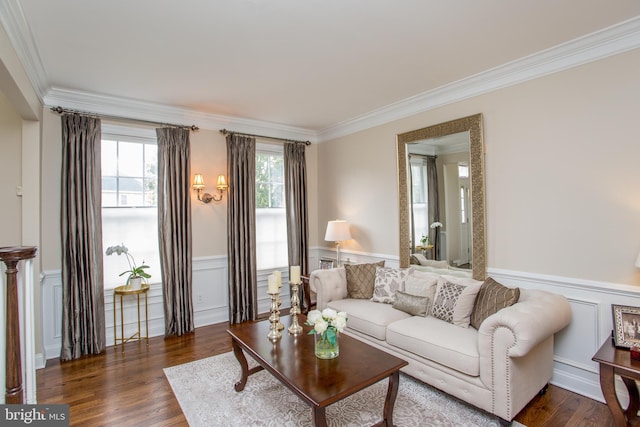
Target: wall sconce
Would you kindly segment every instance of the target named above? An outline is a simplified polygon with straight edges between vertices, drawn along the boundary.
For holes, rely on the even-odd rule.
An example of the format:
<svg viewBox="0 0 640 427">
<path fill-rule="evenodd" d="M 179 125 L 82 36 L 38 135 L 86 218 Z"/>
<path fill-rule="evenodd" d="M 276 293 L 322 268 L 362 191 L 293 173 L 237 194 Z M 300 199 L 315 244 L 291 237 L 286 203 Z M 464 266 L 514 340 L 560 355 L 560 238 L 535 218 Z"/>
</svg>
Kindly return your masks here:
<svg viewBox="0 0 640 427">
<path fill-rule="evenodd" d="M 223 191 L 228 188 L 224 174 L 218 176 L 216 188 L 218 189 L 218 196 L 207 193 L 200 194 L 203 189 L 205 185 L 203 175 L 201 174 L 194 174 L 193 189 L 197 190 L 197 198 L 204 203 L 209 203 L 213 200 L 218 202 L 222 200 L 223 195 Z"/>
</svg>

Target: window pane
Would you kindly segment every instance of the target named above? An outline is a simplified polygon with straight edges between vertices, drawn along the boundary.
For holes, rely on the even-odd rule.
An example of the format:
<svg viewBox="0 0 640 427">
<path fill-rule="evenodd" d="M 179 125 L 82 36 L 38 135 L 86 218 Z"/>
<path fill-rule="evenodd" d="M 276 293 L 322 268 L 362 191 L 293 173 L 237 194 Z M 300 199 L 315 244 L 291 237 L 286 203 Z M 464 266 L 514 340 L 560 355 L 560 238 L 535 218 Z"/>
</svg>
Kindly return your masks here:
<svg viewBox="0 0 640 427">
<path fill-rule="evenodd" d="M 102 181 L 102 207 L 113 207 L 117 206 L 117 179 L 114 177 L 107 177 L 103 176 Z"/>
<path fill-rule="evenodd" d="M 271 192 L 271 208 L 284 208 L 284 184 L 273 184 Z"/>
<path fill-rule="evenodd" d="M 157 206 L 157 178 L 153 178 L 149 179 L 144 179 L 144 206 L 152 207 Z"/>
<path fill-rule="evenodd" d="M 120 206 L 126 207 L 137 206 L 144 206 L 143 195 L 143 180 L 135 178 L 118 178 L 119 188 L 119 193 Z"/>
<path fill-rule="evenodd" d="M 269 152 L 256 152 L 256 257 L 258 270 L 283 267 L 288 265 L 288 256 L 284 190 L 284 157 L 282 153 Z"/>
<path fill-rule="evenodd" d="M 144 144 L 145 156 L 145 177 L 157 177 L 157 145 L 149 144 Z"/>
<path fill-rule="evenodd" d="M 101 161 L 102 175 L 113 176 L 117 175 L 117 142 L 108 140 L 102 140 L 101 155 Z"/>
<path fill-rule="evenodd" d="M 269 187 L 268 183 L 256 183 L 256 208 L 265 208 L 269 207 Z"/>
<path fill-rule="evenodd" d="M 257 270 L 282 267 L 288 265 L 288 254 L 285 209 L 256 209 L 256 254 Z"/>
<path fill-rule="evenodd" d="M 283 177 L 284 171 L 284 160 L 283 156 L 270 156 L 271 176 L 271 182 L 284 183 Z"/>
<path fill-rule="evenodd" d="M 119 176 L 139 177 L 143 177 L 143 151 L 144 145 L 137 143 L 130 143 L 121 141 L 119 145 L 119 153 L 118 157 L 119 165 Z"/>
<path fill-rule="evenodd" d="M 153 283 L 161 282 L 157 225 L 157 209 L 151 208 L 121 209 L 108 208 L 102 210 L 103 247 L 105 251 L 110 246 L 124 244 L 134 258 L 137 266 L 147 264 L 151 268 L 146 270 L 152 277 L 149 281 Z M 106 289 L 126 284 L 126 275 L 120 277 L 119 274 L 129 269 L 126 256 L 113 254 L 104 258 L 104 284 Z"/>
</svg>

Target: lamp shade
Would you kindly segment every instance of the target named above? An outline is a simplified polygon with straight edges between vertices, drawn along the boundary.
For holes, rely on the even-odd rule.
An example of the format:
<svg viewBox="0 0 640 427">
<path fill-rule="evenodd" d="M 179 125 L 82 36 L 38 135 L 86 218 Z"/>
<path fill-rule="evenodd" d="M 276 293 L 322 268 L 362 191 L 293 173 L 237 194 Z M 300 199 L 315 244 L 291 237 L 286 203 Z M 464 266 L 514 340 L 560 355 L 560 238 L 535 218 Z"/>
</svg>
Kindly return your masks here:
<svg viewBox="0 0 640 427">
<path fill-rule="evenodd" d="M 221 175 L 223 174 L 219 175 L 217 179 L 217 183 L 216 187 L 219 189 L 226 189 L 228 186 L 226 182 L 225 175 Z"/>
<path fill-rule="evenodd" d="M 342 241 L 349 240 L 352 238 L 349 230 L 349 226 L 346 220 L 334 220 L 328 222 L 325 235 L 325 241 L 341 242 Z"/>
<path fill-rule="evenodd" d="M 639 254 L 637 259 L 635 263 L 635 266 L 639 268 L 640 268 L 640 254 Z"/>
<path fill-rule="evenodd" d="M 195 174 L 193 184 L 193 188 L 196 189 L 200 189 L 204 188 L 204 179 L 202 174 Z"/>
</svg>

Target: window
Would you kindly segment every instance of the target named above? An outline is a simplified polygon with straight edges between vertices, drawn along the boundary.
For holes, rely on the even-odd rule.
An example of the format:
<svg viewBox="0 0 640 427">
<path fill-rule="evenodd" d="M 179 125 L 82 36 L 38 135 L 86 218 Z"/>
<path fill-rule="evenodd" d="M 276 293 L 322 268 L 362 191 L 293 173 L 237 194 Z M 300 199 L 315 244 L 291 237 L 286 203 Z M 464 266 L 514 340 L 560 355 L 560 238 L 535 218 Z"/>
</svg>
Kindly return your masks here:
<svg viewBox="0 0 640 427">
<path fill-rule="evenodd" d="M 412 236 L 414 244 L 419 245 L 423 235 L 428 237 L 429 233 L 427 195 L 428 191 L 426 177 L 426 161 L 421 158 L 412 158 L 410 163 L 413 204 L 410 211 L 413 217 L 414 235 Z"/>
<path fill-rule="evenodd" d="M 257 144 L 256 155 L 256 261 L 258 270 L 286 267 L 288 263 L 288 254 L 284 186 L 284 158 L 283 147 L 263 144 Z"/>
<path fill-rule="evenodd" d="M 105 252 L 109 246 L 124 244 L 134 258 L 136 265 L 146 264 L 151 267 L 146 271 L 153 277 L 149 281 L 160 282 L 160 269 L 157 220 L 157 144 L 154 130 L 103 125 L 102 140 L 102 225 L 103 248 Z M 119 276 L 123 272 L 130 269 L 126 256 L 114 254 L 108 257 L 105 253 L 103 263 L 105 290 L 126 284 L 127 275 Z"/>
</svg>

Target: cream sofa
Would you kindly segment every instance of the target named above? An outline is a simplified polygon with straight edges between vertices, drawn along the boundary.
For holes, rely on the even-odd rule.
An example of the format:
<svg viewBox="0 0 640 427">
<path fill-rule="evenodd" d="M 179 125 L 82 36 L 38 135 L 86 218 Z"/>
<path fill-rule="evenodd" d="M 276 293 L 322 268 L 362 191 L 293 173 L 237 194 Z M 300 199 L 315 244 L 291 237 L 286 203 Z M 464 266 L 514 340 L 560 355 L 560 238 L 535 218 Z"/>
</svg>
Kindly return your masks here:
<svg viewBox="0 0 640 427">
<path fill-rule="evenodd" d="M 363 299 L 348 299 L 345 268 L 335 269 L 314 271 L 310 277 L 310 287 L 317 295 L 317 308 L 321 310 L 328 307 L 349 313 L 346 333 L 404 359 L 409 362 L 403 372 L 447 393 L 499 417 L 501 422 L 510 422 L 537 393 L 545 389 L 552 376 L 554 334 L 567 326 L 571 318 L 570 306 L 563 296 L 537 290 L 521 289 L 518 303 L 501 310 L 485 319 L 478 329 L 460 327 L 431 316 L 413 316 L 386 304 Z"/>
</svg>

